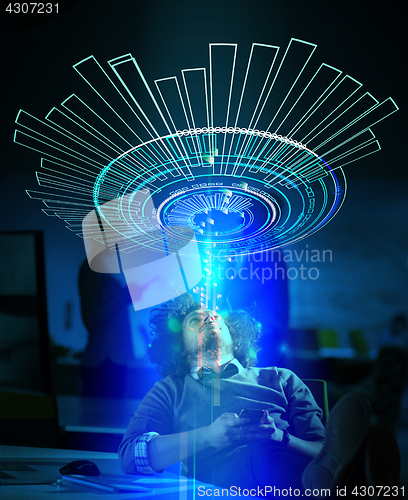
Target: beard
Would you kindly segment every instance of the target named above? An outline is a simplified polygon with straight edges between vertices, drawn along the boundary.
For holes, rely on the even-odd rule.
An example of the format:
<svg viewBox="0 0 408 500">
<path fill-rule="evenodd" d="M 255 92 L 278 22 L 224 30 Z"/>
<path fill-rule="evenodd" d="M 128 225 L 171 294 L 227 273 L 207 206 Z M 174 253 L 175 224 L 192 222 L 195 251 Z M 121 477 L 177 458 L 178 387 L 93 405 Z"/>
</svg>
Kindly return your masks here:
<svg viewBox="0 0 408 500">
<path fill-rule="evenodd" d="M 201 359 L 203 366 L 211 364 L 215 361 L 220 362 L 221 359 L 232 355 L 234 350 L 232 345 L 225 343 L 219 330 L 214 325 L 210 325 L 203 329 L 196 341 L 192 342 L 189 348 L 190 356 L 198 360 Z"/>
</svg>

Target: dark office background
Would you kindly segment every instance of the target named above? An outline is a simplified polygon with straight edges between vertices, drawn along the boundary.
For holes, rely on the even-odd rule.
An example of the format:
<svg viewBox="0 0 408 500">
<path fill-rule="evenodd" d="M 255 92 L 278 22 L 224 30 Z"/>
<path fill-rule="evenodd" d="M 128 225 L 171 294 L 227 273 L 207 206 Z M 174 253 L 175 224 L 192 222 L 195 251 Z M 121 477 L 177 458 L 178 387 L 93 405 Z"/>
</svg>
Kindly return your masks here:
<svg viewBox="0 0 408 500">
<path fill-rule="evenodd" d="M 325 329 L 337 332 L 340 347 L 350 348 L 349 331 L 362 331 L 369 346 L 375 347 L 394 314 L 408 314 L 407 292 L 408 276 L 408 171 L 405 153 L 407 113 L 406 16 L 403 2 L 298 0 L 210 0 L 203 2 L 156 0 L 145 1 L 133 0 L 64 0 L 63 13 L 47 21 L 3 14 L 1 20 L 1 164 L 0 231 L 39 230 L 44 231 L 46 281 L 49 333 L 54 344 L 68 350 L 68 357 L 85 347 L 87 334 L 81 319 L 77 283 L 79 268 L 85 256 L 82 240 L 66 229 L 62 221 L 41 212 L 41 202 L 30 200 L 25 193 L 25 189 L 37 189 L 34 171 L 39 168 L 40 155 L 13 143 L 14 120 L 20 108 L 40 118 L 76 90 L 80 79 L 71 66 L 91 54 L 102 62 L 130 52 L 136 58 L 148 81 L 174 75 L 182 69 L 207 64 L 209 42 L 235 42 L 248 51 L 252 41 L 286 47 L 291 37 L 318 44 L 314 57 L 341 70 L 364 84 L 364 89 L 381 101 L 391 96 L 401 109 L 374 128 L 382 150 L 346 167 L 348 192 L 345 204 L 333 221 L 316 234 L 288 248 L 295 250 L 332 250 L 332 261 L 317 263 L 319 279 L 289 281 L 289 326 L 295 330 Z"/>
</svg>

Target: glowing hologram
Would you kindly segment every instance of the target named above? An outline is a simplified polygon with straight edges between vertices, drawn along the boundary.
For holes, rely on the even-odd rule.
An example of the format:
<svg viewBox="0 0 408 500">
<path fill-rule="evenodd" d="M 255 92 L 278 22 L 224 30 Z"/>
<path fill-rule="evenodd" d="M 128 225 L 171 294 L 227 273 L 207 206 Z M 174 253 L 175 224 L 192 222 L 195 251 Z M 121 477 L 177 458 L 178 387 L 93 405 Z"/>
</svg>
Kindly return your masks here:
<svg viewBox="0 0 408 500">
<path fill-rule="evenodd" d="M 187 154 L 173 160 L 182 162 L 189 161 L 195 173 L 195 182 L 187 182 L 183 179 L 175 181 L 168 175 L 162 179 L 153 174 L 149 179 L 131 179 L 122 192 L 122 196 L 132 193 L 143 193 L 147 185 L 154 183 L 156 188 L 151 190 L 144 202 L 151 196 L 157 209 L 153 217 L 145 217 L 143 228 L 153 230 L 156 223 L 176 235 L 171 226 L 185 226 L 195 230 L 198 243 L 205 246 L 210 242 L 220 250 L 235 253 L 246 253 L 257 252 L 287 244 L 312 233 L 328 222 L 343 204 L 346 185 L 342 170 L 335 173 L 318 155 L 302 144 L 274 133 L 234 127 L 203 127 L 205 128 L 179 131 L 177 135 Z M 230 151 L 231 170 L 221 175 L 222 155 L 213 156 L 212 171 L 210 177 L 188 142 L 193 137 L 204 154 L 211 147 L 204 139 L 212 135 L 214 144 L 222 142 Z M 100 207 L 104 201 L 104 192 L 119 182 L 115 161 L 103 169 L 94 184 L 94 204 Z M 139 238 L 138 228 L 126 207 L 123 212 L 127 229 L 132 227 L 134 238 L 128 230 L 126 236 L 135 240 Z M 132 155 L 139 154 L 152 143 L 145 143 L 123 154 L 118 160 L 123 160 Z M 102 208 L 99 213 L 110 225 L 122 231 Z M 170 174 L 175 162 L 170 164 L 163 158 L 164 173 Z M 249 146 L 239 154 L 239 146 L 250 136 Z M 311 187 L 309 180 L 310 176 L 320 177 Z M 229 192 L 228 206 L 225 200 L 225 192 Z M 256 148 L 262 153 L 256 155 L 252 154 Z M 233 213 L 237 213 L 241 216 L 234 218 Z M 240 155 L 240 163 L 235 162 Z M 166 135 L 163 140 L 170 139 Z"/>
<path fill-rule="evenodd" d="M 135 310 L 144 309 L 169 300 L 181 293 L 194 287 L 202 278 L 201 262 L 194 231 L 184 226 L 173 228 L 177 237 L 165 230 L 156 230 L 149 226 L 142 230 L 144 219 L 140 214 L 142 199 L 136 195 L 115 199 L 89 212 L 82 221 L 83 236 L 89 266 L 94 272 L 117 274 L 123 272 L 125 277 Z M 128 226 L 122 215 L 122 205 L 133 212 L 133 221 L 139 220 L 139 228 L 135 230 Z M 155 211 L 150 196 L 144 209 L 146 213 Z M 115 221 L 115 227 L 107 223 L 106 216 Z M 179 255 L 184 246 L 189 250 Z M 103 209 L 104 218 L 99 217 Z"/>
<path fill-rule="evenodd" d="M 24 111 L 17 113 L 15 142 L 42 153 L 41 168 L 36 174 L 41 190 L 27 192 L 31 198 L 44 201 L 46 215 L 62 218 L 70 230 L 89 241 L 90 234 L 96 248 L 117 244 L 120 251 L 138 251 L 170 257 L 163 245 L 162 230 L 171 239 L 178 256 L 177 273 L 181 259 L 196 255 L 196 246 L 230 255 L 260 252 L 279 247 L 309 236 L 327 224 L 341 208 L 347 188 L 343 167 L 381 150 L 372 127 L 399 109 L 391 98 L 380 101 L 361 88 L 363 84 L 326 63 L 315 62 L 317 45 L 292 38 L 286 48 L 257 43 L 251 45 L 249 56 L 234 43 L 213 43 L 209 45 L 208 66 L 183 69 L 179 75 L 164 76 L 148 82 L 135 58 L 130 53 L 108 60 L 106 68 L 91 55 L 73 66 L 86 85 L 81 95 L 72 94 L 40 120 Z M 97 233 L 102 225 L 106 242 Z"/>
</svg>

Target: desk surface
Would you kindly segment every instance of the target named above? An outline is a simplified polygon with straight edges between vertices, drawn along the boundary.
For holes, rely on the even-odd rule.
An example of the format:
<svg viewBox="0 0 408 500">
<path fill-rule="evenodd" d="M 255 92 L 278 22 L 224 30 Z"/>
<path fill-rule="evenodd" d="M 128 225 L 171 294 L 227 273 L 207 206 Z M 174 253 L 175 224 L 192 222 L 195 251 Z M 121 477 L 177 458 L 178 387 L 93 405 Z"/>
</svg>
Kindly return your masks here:
<svg viewBox="0 0 408 500">
<path fill-rule="evenodd" d="M 22 462 L 35 469 L 55 477 L 56 481 L 62 477 L 58 469 L 70 461 L 81 459 L 88 459 L 93 461 L 99 468 L 102 474 L 123 474 L 119 461 L 115 453 L 94 452 L 69 450 L 18 447 L 0 445 L 0 460 L 8 462 Z M 56 499 L 77 500 L 82 499 L 89 500 L 98 498 L 102 494 L 106 499 L 119 500 L 124 500 L 144 498 L 153 498 L 152 494 L 138 493 L 119 493 L 115 494 L 102 492 L 97 490 L 64 482 L 60 485 L 56 484 L 0 486 L 0 498 L 18 500 L 51 500 Z M 154 488 L 154 498 L 173 500 L 192 500 L 197 497 L 198 487 L 201 486 L 207 489 L 212 489 L 212 486 L 165 471 L 161 474 L 155 474 L 151 476 L 139 476 L 142 486 Z"/>
</svg>

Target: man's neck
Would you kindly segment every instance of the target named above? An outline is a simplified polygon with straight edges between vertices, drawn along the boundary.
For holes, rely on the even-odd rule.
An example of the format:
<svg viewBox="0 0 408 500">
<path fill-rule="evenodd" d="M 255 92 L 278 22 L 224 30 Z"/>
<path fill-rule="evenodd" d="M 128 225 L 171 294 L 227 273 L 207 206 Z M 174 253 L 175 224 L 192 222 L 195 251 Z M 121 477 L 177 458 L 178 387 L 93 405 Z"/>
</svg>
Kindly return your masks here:
<svg viewBox="0 0 408 500">
<path fill-rule="evenodd" d="M 226 366 L 229 363 L 234 359 L 233 355 L 228 355 L 219 359 L 215 359 L 209 356 L 199 356 L 198 359 L 190 363 L 191 368 L 197 367 L 198 368 L 209 368 L 215 372 L 220 373 Z"/>
</svg>

